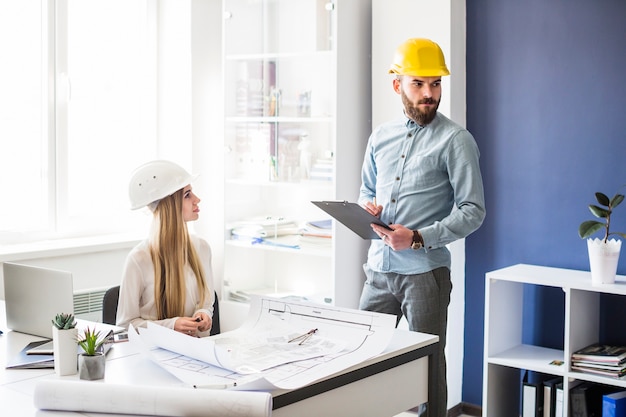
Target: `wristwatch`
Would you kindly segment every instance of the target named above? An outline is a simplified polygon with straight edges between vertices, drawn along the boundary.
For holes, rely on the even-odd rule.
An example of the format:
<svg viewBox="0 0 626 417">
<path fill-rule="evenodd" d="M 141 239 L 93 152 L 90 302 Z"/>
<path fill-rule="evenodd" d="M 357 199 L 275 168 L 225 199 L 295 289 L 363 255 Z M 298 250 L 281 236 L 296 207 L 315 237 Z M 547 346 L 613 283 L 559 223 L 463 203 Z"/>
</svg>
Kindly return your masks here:
<svg viewBox="0 0 626 417">
<path fill-rule="evenodd" d="M 423 248 L 424 244 L 423 239 L 421 235 L 418 230 L 414 230 L 413 233 L 413 240 L 411 246 L 412 250 L 418 250 L 422 248 Z"/>
</svg>

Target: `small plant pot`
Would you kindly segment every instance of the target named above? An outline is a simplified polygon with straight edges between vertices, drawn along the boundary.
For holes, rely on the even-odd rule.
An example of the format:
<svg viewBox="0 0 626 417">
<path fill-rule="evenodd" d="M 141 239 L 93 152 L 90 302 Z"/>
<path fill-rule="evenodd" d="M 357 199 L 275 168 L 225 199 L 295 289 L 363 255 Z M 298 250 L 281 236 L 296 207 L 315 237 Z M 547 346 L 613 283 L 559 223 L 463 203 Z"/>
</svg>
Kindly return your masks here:
<svg viewBox="0 0 626 417">
<path fill-rule="evenodd" d="M 103 353 L 97 353 L 94 355 L 89 355 L 83 354 L 79 355 L 79 375 L 80 379 L 85 380 L 96 380 L 103 379 L 105 375 L 105 370 L 106 358 Z"/>
<path fill-rule="evenodd" d="M 67 329 L 59 329 L 53 325 L 53 353 L 55 373 L 60 376 L 74 375 L 78 372 L 77 359 L 77 328 Z"/>
<path fill-rule="evenodd" d="M 614 284 L 615 280 L 621 247 L 621 240 L 611 239 L 606 243 L 601 239 L 596 238 L 587 240 L 590 268 L 592 279 L 592 285 Z"/>
</svg>

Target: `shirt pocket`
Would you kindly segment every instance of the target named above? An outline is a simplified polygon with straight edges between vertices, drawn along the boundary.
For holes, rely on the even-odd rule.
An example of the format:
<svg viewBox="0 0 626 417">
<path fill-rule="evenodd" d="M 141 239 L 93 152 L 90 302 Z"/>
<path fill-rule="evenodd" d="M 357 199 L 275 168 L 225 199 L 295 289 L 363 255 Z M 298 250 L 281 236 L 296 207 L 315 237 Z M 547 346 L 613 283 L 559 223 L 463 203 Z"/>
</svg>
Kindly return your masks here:
<svg viewBox="0 0 626 417">
<path fill-rule="evenodd" d="M 409 187 L 414 186 L 420 188 L 428 188 L 433 187 L 439 184 L 443 181 L 447 181 L 448 176 L 446 171 L 438 158 L 427 156 L 414 156 L 407 161 L 403 181 L 404 187 Z"/>
</svg>

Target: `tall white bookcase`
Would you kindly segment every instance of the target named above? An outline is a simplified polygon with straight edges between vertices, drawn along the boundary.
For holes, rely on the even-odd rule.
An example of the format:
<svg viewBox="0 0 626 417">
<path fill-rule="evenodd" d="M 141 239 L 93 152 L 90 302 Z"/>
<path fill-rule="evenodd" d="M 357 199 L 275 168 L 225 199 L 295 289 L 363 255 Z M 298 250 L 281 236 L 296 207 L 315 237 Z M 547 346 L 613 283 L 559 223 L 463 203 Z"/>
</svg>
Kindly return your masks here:
<svg viewBox="0 0 626 417">
<path fill-rule="evenodd" d="M 577 350 L 599 341 L 600 315 L 600 299 L 602 294 L 613 294 L 622 297 L 626 303 L 626 276 L 618 276 L 614 285 L 592 286 L 590 272 L 521 264 L 486 273 L 486 279 L 483 387 L 483 416 L 492 417 L 514 416 L 519 414 L 521 385 L 520 380 L 521 371 L 528 370 L 563 377 L 563 416 L 569 416 L 569 389 L 582 381 L 626 388 L 626 378 L 616 379 L 571 371 L 571 354 Z M 559 288 L 563 289 L 564 305 L 564 333 L 563 350 L 554 349 L 522 343 L 522 330 L 524 323 L 524 289 L 527 285 Z M 552 364 L 554 360 L 561 361 L 561 365 Z"/>
<path fill-rule="evenodd" d="M 232 232 L 243 224 L 261 221 L 292 221 L 300 226 L 307 222 L 329 219 L 328 215 L 312 204 L 311 200 L 354 200 L 358 197 L 361 167 L 366 143 L 371 130 L 371 88 L 370 84 L 371 24 L 370 0 L 257 0 L 223 0 L 224 126 L 224 216 L 225 226 L 222 304 L 225 309 L 247 310 L 247 296 L 259 295 L 304 297 L 314 301 L 346 307 L 357 307 L 364 277 L 362 270 L 368 243 L 341 225 L 335 225 L 332 238 L 325 244 L 314 243 L 295 234 L 274 236 L 270 233 L 266 241 L 253 243 Z"/>
</svg>

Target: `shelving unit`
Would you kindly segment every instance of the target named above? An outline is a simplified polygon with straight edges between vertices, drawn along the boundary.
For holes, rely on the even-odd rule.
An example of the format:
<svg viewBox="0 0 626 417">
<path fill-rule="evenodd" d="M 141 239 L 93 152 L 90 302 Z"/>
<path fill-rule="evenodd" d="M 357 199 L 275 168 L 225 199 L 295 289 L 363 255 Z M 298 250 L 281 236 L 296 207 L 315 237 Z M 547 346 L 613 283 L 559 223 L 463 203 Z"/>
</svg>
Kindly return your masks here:
<svg viewBox="0 0 626 417">
<path fill-rule="evenodd" d="M 242 223 L 268 217 L 292 220 L 299 226 L 329 217 L 313 204 L 311 200 L 352 200 L 357 197 L 360 184 L 360 171 L 365 145 L 371 129 L 371 88 L 370 84 L 371 18 L 366 0 L 343 0 L 339 2 L 315 0 L 223 0 L 225 126 L 224 130 L 225 166 L 225 213 L 224 282 L 222 297 L 224 303 L 241 301 L 251 294 L 300 297 L 347 307 L 356 307 L 363 277 L 361 267 L 366 255 L 366 242 L 339 226 L 334 226 L 332 239 L 316 244 L 300 239 L 298 235 L 268 236 L 271 245 L 243 240 L 234 240 L 231 231 Z M 341 175 L 337 175 L 337 167 L 341 167 Z"/>
<path fill-rule="evenodd" d="M 569 416 L 569 389 L 581 381 L 587 381 L 606 385 L 626 388 L 626 378 L 616 379 L 596 376 L 571 370 L 571 353 L 599 341 L 600 307 L 600 295 L 613 294 L 626 297 L 626 277 L 618 276 L 614 285 L 592 286 L 590 272 L 521 264 L 486 273 L 486 279 L 483 390 L 483 415 L 487 417 L 513 416 L 519 414 L 520 396 L 520 371 L 528 370 L 563 377 L 564 405 L 564 416 Z M 522 343 L 522 328 L 524 324 L 524 289 L 526 285 L 562 288 L 565 308 L 563 312 L 564 330 L 563 350 L 554 349 Z M 562 365 L 550 364 L 555 360 L 562 361 Z"/>
</svg>

